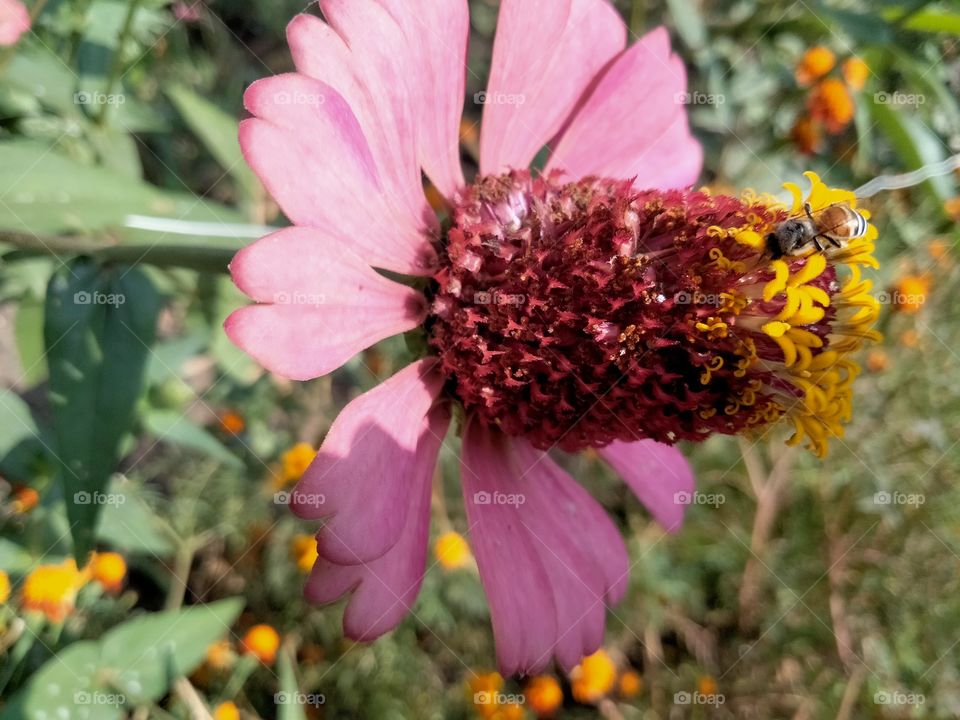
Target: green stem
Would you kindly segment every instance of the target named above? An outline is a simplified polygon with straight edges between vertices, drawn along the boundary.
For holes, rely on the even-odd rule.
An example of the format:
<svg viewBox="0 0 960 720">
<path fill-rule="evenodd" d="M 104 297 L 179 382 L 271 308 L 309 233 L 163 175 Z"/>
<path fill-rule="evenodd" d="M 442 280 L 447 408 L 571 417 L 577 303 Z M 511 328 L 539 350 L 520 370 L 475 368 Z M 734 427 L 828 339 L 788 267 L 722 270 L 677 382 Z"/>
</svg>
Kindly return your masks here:
<svg viewBox="0 0 960 720">
<path fill-rule="evenodd" d="M 120 78 L 123 67 L 123 50 L 131 30 L 135 16 L 140 4 L 140 0 L 130 0 L 127 8 L 127 12 L 118 36 L 117 44 L 105 87 L 105 96 L 111 96 Z M 105 101 L 98 110 L 96 121 L 101 126 L 105 125 L 108 111 L 111 103 Z"/>
<path fill-rule="evenodd" d="M 83 238 L 66 236 L 60 237 L 40 237 L 27 233 L 0 231 L 0 243 L 6 243 L 25 251 L 61 257 L 65 256 L 88 255 L 103 263 L 133 265 L 145 264 L 163 268 L 180 268 L 210 273 L 227 273 L 230 261 L 238 249 L 227 247 L 201 247 L 190 245 L 130 245 L 97 243 Z"/>
</svg>

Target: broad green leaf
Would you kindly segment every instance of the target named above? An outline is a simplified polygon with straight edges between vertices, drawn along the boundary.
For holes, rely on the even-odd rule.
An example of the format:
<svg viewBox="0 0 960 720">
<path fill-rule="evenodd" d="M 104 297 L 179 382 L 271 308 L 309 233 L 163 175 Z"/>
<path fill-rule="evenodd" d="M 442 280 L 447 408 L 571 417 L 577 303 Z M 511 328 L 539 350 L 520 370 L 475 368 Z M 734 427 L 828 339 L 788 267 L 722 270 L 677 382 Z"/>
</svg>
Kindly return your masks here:
<svg viewBox="0 0 960 720">
<path fill-rule="evenodd" d="M 151 410 L 145 414 L 143 422 L 146 430 L 160 441 L 171 443 L 196 451 L 237 468 L 242 467 L 242 462 L 211 434 L 179 412 L 170 410 Z"/>
<path fill-rule="evenodd" d="M 124 716 L 123 708 L 114 690 L 104 684 L 104 679 L 99 673 L 99 645 L 92 641 L 83 641 L 72 644 L 47 661 L 41 668 L 30 677 L 26 684 L 0 712 L 0 720 L 44 720 L 82 718 L 89 720 L 114 720 Z"/>
<path fill-rule="evenodd" d="M 184 85 L 174 84 L 166 89 L 166 93 L 186 123 L 224 170 L 232 176 L 248 199 L 252 199 L 261 193 L 259 181 L 246 163 L 242 155 L 238 139 L 238 120 Z"/>
<path fill-rule="evenodd" d="M 100 660 L 101 672 L 114 678 L 113 683 L 118 690 L 128 696 L 128 701 L 140 702 L 154 700 L 164 695 L 176 678 L 190 673 L 203 659 L 208 646 L 227 633 L 243 607 L 243 601 L 237 597 L 204 605 L 197 605 L 183 609 L 143 615 L 128 621 L 103 636 Z"/>
<path fill-rule="evenodd" d="M 184 609 L 144 615 L 127 621 L 106 633 L 99 642 L 83 641 L 72 644 L 53 657 L 36 672 L 0 712 L 0 720 L 48 720 L 82 718 L 86 720 L 113 720 L 126 716 L 126 710 L 136 704 L 157 700 L 168 692 L 173 680 L 191 673 L 202 661 L 208 646 L 226 633 L 242 609 L 243 601 L 235 598 Z"/>
<path fill-rule="evenodd" d="M 925 11 L 916 13 L 909 17 L 903 25 L 904 29 L 930 33 L 946 33 L 960 36 L 960 13 L 932 9 Z"/>
<path fill-rule="evenodd" d="M 894 150 L 907 170 L 915 170 L 926 164 L 942 161 L 947 155 L 944 145 L 930 129 L 916 116 L 907 112 L 896 110 L 888 104 L 875 102 L 871 105 L 874 118 L 892 145 Z M 936 200 L 940 207 L 954 195 L 954 181 L 948 176 L 930 179 L 922 185 Z"/>
<path fill-rule="evenodd" d="M 0 143 L 0 229 L 39 235 L 67 232 L 87 232 L 108 227 L 123 227 L 128 216 L 133 215 L 224 223 L 244 222 L 244 217 L 235 211 L 185 194 L 165 191 L 143 182 L 138 182 L 106 168 L 86 165 L 61 154 L 53 147 L 32 141 L 21 140 Z M 123 230 L 124 238 L 137 243 L 153 244 L 162 238 L 171 241 L 163 233 Z M 241 248 L 248 241 L 231 238 L 204 238 L 202 245 Z M 189 238 L 204 236 L 178 235 L 186 245 Z"/>
<path fill-rule="evenodd" d="M 143 497 L 144 489 L 130 481 L 115 477 L 109 487 L 108 496 L 116 498 L 116 502 L 105 504 L 99 526 L 98 539 L 127 552 L 140 552 L 162 557 L 170 555 L 173 551 L 172 543 L 160 528 L 157 517 Z"/>
<path fill-rule="evenodd" d="M 92 545 L 97 520 L 102 506 L 99 500 L 118 461 L 120 442 L 131 425 L 134 406 L 142 388 L 147 357 L 153 340 L 161 300 L 141 270 L 117 268 L 103 272 L 91 262 L 82 259 L 55 274 L 48 289 L 45 332 L 59 471 L 78 560 L 85 558 Z"/>
</svg>

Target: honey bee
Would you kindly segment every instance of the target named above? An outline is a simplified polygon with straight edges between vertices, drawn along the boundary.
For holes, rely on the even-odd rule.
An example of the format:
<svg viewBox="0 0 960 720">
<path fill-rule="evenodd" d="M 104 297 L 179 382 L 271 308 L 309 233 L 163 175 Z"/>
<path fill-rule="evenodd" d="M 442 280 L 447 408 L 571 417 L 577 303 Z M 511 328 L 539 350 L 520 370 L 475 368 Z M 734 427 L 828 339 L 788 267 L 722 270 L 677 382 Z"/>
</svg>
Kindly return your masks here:
<svg viewBox="0 0 960 720">
<path fill-rule="evenodd" d="M 808 202 L 803 206 L 807 217 L 797 217 L 788 219 L 777 226 L 775 230 L 766 237 L 767 249 L 773 260 L 788 256 L 800 256 L 815 248 L 818 252 L 823 252 L 831 247 L 842 250 L 850 241 L 864 236 L 868 229 L 868 222 L 862 214 L 845 202 L 833 204 L 814 212 Z"/>
</svg>

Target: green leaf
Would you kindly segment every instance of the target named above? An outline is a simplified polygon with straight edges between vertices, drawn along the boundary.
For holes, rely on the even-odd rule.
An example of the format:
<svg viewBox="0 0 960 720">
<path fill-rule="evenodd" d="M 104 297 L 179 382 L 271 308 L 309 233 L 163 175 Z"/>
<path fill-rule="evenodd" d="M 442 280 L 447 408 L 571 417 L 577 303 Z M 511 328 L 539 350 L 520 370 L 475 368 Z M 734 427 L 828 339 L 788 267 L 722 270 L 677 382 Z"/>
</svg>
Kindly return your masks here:
<svg viewBox="0 0 960 720">
<path fill-rule="evenodd" d="M 134 406 L 143 385 L 144 372 L 161 300 L 141 270 L 117 268 L 102 273 L 93 263 L 82 259 L 53 275 L 48 290 L 45 329 L 59 473 L 74 541 L 74 553 L 80 561 L 90 552 L 101 505 L 98 500 L 118 462 L 120 442 L 131 425 Z"/>
<path fill-rule="evenodd" d="M 53 657 L 31 676 L 26 684 L 0 713 L 0 720 L 49 720 L 53 718 L 73 718 L 82 716 L 88 720 L 113 720 L 123 717 L 122 703 L 116 702 L 115 692 L 103 684 L 103 679 L 98 676 L 99 645 L 92 641 L 83 641 L 71 645 Z"/>
<path fill-rule="evenodd" d="M 0 472 L 15 478 L 26 479 L 32 459 L 43 453 L 39 430 L 26 403 L 14 392 L 7 390 L 0 390 Z"/>
<path fill-rule="evenodd" d="M 157 517 L 145 500 L 143 488 L 127 480 L 114 477 L 114 482 L 110 483 L 108 495 L 123 500 L 105 505 L 100 522 L 98 536 L 100 540 L 128 552 L 140 552 L 162 557 L 172 554 L 173 548 L 170 540 L 162 531 Z"/>
<path fill-rule="evenodd" d="M 940 139 L 918 118 L 912 114 L 896 110 L 889 104 L 875 102 L 871 105 L 874 118 L 890 142 L 894 150 L 907 170 L 915 170 L 925 165 L 943 160 L 947 155 L 946 149 Z M 922 185 L 936 200 L 941 209 L 945 202 L 954 195 L 954 183 L 950 176 L 929 179 Z"/>
<path fill-rule="evenodd" d="M 99 642 L 85 641 L 72 644 L 46 662 L 0 712 L 0 720 L 51 720 L 55 718 L 83 718 L 87 720 L 114 720 L 125 716 L 125 706 L 157 700 L 168 692 L 173 680 L 191 673 L 203 660 L 207 647 L 227 632 L 243 607 L 242 599 L 234 598 L 208 604 L 136 617 L 109 631 Z"/>
<path fill-rule="evenodd" d="M 17 309 L 15 324 L 15 334 L 22 375 L 20 382 L 28 386 L 32 386 L 42 381 L 46 376 L 46 366 L 44 354 L 43 333 L 43 322 L 44 308 L 42 302 L 24 300 Z"/>
<path fill-rule="evenodd" d="M 260 183 L 243 158 L 238 139 L 239 124 L 236 118 L 183 85 L 175 84 L 166 89 L 167 95 L 191 130 L 199 139 L 224 170 L 232 176 L 239 186 L 246 198 L 251 199 L 261 194 Z"/>
<path fill-rule="evenodd" d="M 938 34 L 947 33 L 960 36 L 960 14 L 933 9 L 913 14 L 903 25 L 904 29 Z"/>
<path fill-rule="evenodd" d="M 206 430 L 177 411 L 154 409 L 144 415 L 144 427 L 158 440 L 175 444 L 199 452 L 236 468 L 242 467 L 242 461 Z"/>
<path fill-rule="evenodd" d="M 280 653 L 278 660 L 279 684 L 280 691 L 277 697 L 277 720 L 307 720 L 302 704 L 293 701 L 299 698 L 300 691 L 296 680 L 293 663 L 285 650 Z"/>
<path fill-rule="evenodd" d="M 245 222 L 240 213 L 184 193 L 168 192 L 102 167 L 86 165 L 59 153 L 52 147 L 33 141 L 19 140 L 0 144 L 0 188 L 5 188 L 0 195 L 0 228 L 33 235 L 53 234 L 67 232 L 87 232 L 107 227 L 122 227 L 127 217 L 133 215 L 227 223 Z M 124 230 L 124 238 L 152 245 L 163 237 L 162 233 Z M 241 248 L 246 241 L 232 238 L 205 238 L 203 245 Z M 185 241 L 191 235 L 180 235 Z"/>
<path fill-rule="evenodd" d="M 101 671 L 113 678 L 112 685 L 135 702 L 153 701 L 164 695 L 175 678 L 188 674 L 200 664 L 210 644 L 226 634 L 244 606 L 241 598 L 233 598 L 208 604 L 144 615 L 128 621 L 103 636 L 100 660 Z"/>
</svg>

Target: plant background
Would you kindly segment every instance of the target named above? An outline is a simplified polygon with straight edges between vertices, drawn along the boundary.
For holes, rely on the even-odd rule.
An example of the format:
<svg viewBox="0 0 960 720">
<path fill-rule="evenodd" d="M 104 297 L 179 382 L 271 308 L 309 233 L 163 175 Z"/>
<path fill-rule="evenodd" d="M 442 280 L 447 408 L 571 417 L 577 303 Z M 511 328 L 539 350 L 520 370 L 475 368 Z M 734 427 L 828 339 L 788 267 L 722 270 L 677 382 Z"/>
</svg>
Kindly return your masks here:
<svg viewBox="0 0 960 720">
<path fill-rule="evenodd" d="M 85 706 L 91 717 L 188 717 L 230 699 L 246 717 L 469 718 L 486 711 L 472 705 L 467 680 L 494 665 L 489 619 L 475 569 L 431 566 L 413 617 L 373 646 L 355 645 L 340 637 L 340 607 L 313 609 L 300 600 L 304 577 L 290 548 L 296 535 L 311 532 L 273 499 L 284 474 L 282 454 L 300 441 L 316 447 L 340 407 L 408 362 L 408 351 L 398 339 L 380 344 L 327 378 L 300 385 L 262 374 L 221 332 L 222 319 L 244 300 L 221 271 L 238 241 L 127 228 L 129 215 L 225 223 L 283 222 L 241 159 L 235 136 L 243 89 L 256 78 L 291 69 L 283 28 L 303 3 L 218 0 L 209 5 L 130 0 L 39 0 L 34 30 L 0 55 L 0 566 L 11 578 L 14 593 L 0 611 L 0 718 L 53 717 L 81 690 L 125 688 L 126 706 Z M 723 503 L 691 506 L 683 533 L 666 537 L 606 469 L 589 457 L 566 463 L 612 513 L 626 535 L 633 565 L 629 597 L 609 614 L 606 650 L 620 670 L 640 672 L 643 687 L 631 698 L 613 691 L 595 704 L 574 701 L 566 677 L 559 717 L 948 718 L 960 716 L 960 489 L 960 345 L 955 175 L 870 201 L 881 235 L 876 288 L 890 298 L 908 277 L 920 278 L 926 301 L 917 309 L 888 304 L 881 321 L 886 340 L 866 357 L 850 431 L 822 462 L 784 448 L 782 430 L 751 440 L 718 437 L 688 449 L 701 489 Z M 724 99 L 690 106 L 694 131 L 707 148 L 703 183 L 719 189 L 769 191 L 813 168 L 834 185 L 854 187 L 882 172 L 901 172 L 960 151 L 960 7 L 949 1 L 619 0 L 634 34 L 665 23 L 690 72 L 690 91 Z M 865 60 L 870 71 L 849 126 L 806 154 L 791 133 L 797 120 L 810 117 L 810 90 L 799 86 L 793 71 L 805 51 L 816 44 Z M 82 556 L 92 547 L 122 553 L 129 570 L 121 593 L 84 588 L 65 624 L 44 623 L 18 606 L 18 592 L 31 569 L 70 557 L 76 540 Z M 463 153 L 469 164 L 482 108 L 471 100 L 487 76 L 497 3 L 474 0 Z M 269 623 L 284 639 L 277 663 L 235 662 L 230 669 L 212 672 L 203 654 L 220 637 L 235 645 L 253 623 Z M 455 454 L 443 451 L 432 533 L 465 529 Z M 674 693 L 713 687 L 722 704 L 677 706 Z M 123 293 L 126 303 L 113 307 L 72 303 L 76 292 Z M 73 493 L 100 490 L 123 502 L 104 506 L 99 520 Z M 318 707 L 275 705 L 277 691 L 324 694 Z M 17 504 L 26 487 L 39 493 L 35 508 Z M 237 433 L 222 426 L 225 412 L 243 420 Z M 895 93 L 924 100 L 900 105 L 882 100 Z M 508 679 L 503 692 L 523 693 L 524 683 Z M 61 461 L 79 470 L 61 484 Z M 176 243 L 197 248 L 185 264 Z M 912 694 L 912 705 L 885 701 Z"/>
</svg>

